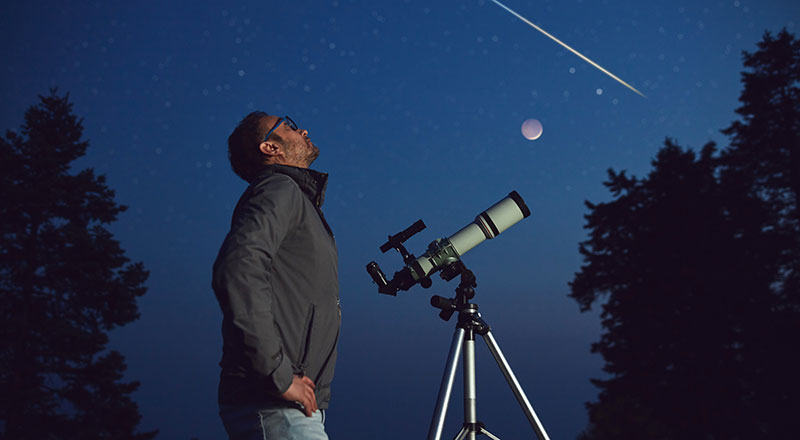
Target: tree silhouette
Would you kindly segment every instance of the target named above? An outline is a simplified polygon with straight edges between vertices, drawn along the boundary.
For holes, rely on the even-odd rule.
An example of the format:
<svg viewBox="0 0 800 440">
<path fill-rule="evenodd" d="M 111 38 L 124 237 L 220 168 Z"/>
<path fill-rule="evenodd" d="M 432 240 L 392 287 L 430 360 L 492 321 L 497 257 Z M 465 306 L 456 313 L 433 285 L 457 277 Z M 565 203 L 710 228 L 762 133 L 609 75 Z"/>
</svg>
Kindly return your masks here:
<svg viewBox="0 0 800 440">
<path fill-rule="evenodd" d="M 723 132 L 731 136 L 731 146 L 727 149 L 724 178 L 745 185 L 752 194 L 769 203 L 773 217 L 770 226 L 781 232 L 785 242 L 781 291 L 786 306 L 800 312 L 800 203 L 800 42 L 784 29 L 774 38 L 768 31 L 759 44 L 757 53 L 744 53 L 744 64 L 750 70 L 743 73 L 742 78 L 744 89 L 740 97 L 741 106 L 735 111 L 742 117 L 742 121 L 735 121 Z"/>
<path fill-rule="evenodd" d="M 73 114 L 68 95 L 60 97 L 52 89 L 49 96 L 40 96 L 40 103 L 28 109 L 19 134 L 9 130 L 0 140 L 0 339 L 0 439 L 59 438 L 151 439 L 157 432 L 135 433 L 140 417 L 137 406 L 129 396 L 140 384 L 121 381 L 126 367 L 121 353 L 107 350 L 108 331 L 139 318 L 135 299 L 145 293 L 144 283 L 148 274 L 140 262 L 131 263 L 112 235 L 104 226 L 114 221 L 126 207 L 116 204 L 113 191 L 107 187 L 104 175 L 96 176 L 91 168 L 71 174 L 71 163 L 85 154 L 89 142 L 82 140 L 82 122 Z"/>
<path fill-rule="evenodd" d="M 777 216 L 783 217 L 786 226 L 791 228 L 797 233 L 800 221 L 800 42 L 784 29 L 775 37 L 766 32 L 755 53 L 744 53 L 744 64 L 748 70 L 742 73 L 743 91 L 739 99 L 742 105 L 735 111 L 743 118 L 722 131 L 731 137 L 731 146 L 725 150 L 727 171 L 741 178 L 746 177 L 754 193 L 770 202 Z"/>
<path fill-rule="evenodd" d="M 800 337 L 800 41 L 784 29 L 775 37 L 766 32 L 755 53 L 744 53 L 744 64 L 747 69 L 742 75 L 743 91 L 739 100 L 741 105 L 736 111 L 742 118 L 723 131 L 731 137 L 731 146 L 725 150 L 722 183 L 732 187 L 740 186 L 752 196 L 765 202 L 769 209 L 770 218 L 763 227 L 774 231 L 780 238 L 777 243 L 779 255 L 778 268 L 772 284 L 774 298 L 767 328 L 775 329 L 768 339 L 750 341 L 748 359 L 750 363 L 748 380 L 753 384 L 756 414 L 762 419 L 771 418 L 792 421 L 800 409 L 800 358 L 795 355 Z M 800 421 L 793 424 L 794 432 L 800 431 Z"/>
<path fill-rule="evenodd" d="M 789 438 L 797 433 L 796 413 L 800 404 L 800 362 L 795 354 L 800 331 L 797 280 L 797 199 L 793 180 L 800 169 L 795 166 L 798 150 L 798 44 L 784 31 L 776 41 L 767 33 L 755 54 L 745 54 L 745 65 L 755 71 L 744 73 L 743 106 L 737 111 L 745 118 L 725 131 L 733 135 L 731 147 L 720 153 L 709 143 L 697 154 L 668 140 L 653 162 L 653 170 L 641 180 L 610 170 L 607 183 L 614 200 L 596 204 L 587 202 L 589 239 L 579 245 L 585 262 L 571 283 L 571 295 L 585 312 L 603 296 L 601 317 L 604 332 L 591 351 L 602 354 L 608 378 L 591 381 L 601 389 L 597 402 L 587 403 L 590 423 L 582 439 L 720 439 Z M 783 67 L 789 60 L 793 60 L 794 69 Z"/>
</svg>

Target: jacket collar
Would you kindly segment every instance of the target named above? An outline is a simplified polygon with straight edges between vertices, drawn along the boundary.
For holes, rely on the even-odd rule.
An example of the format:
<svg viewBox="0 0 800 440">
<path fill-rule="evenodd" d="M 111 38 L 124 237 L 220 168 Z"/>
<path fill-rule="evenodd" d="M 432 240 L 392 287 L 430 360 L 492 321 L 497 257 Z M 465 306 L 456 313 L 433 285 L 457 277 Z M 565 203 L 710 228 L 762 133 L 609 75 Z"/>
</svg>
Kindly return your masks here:
<svg viewBox="0 0 800 440">
<path fill-rule="evenodd" d="M 318 208 L 322 206 L 327 184 L 328 174 L 305 168 L 276 164 L 266 166 L 257 176 L 253 182 L 258 182 L 273 174 L 277 173 L 286 175 L 294 180 L 305 194 L 314 204 Z"/>
</svg>

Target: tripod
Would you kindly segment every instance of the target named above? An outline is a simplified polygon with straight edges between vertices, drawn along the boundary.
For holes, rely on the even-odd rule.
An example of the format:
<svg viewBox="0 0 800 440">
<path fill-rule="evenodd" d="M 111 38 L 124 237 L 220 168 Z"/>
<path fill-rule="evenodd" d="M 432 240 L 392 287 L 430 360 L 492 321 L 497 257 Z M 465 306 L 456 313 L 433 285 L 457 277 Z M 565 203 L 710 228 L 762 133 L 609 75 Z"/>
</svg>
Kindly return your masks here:
<svg viewBox="0 0 800 440">
<path fill-rule="evenodd" d="M 475 334 L 481 335 L 486 342 L 493 356 L 537 436 L 539 440 L 550 440 L 500 349 L 491 332 L 490 326 L 481 318 L 477 305 L 469 302 L 475 295 L 474 287 L 478 286 L 474 275 L 459 259 L 443 270 L 442 277 L 448 280 L 461 274 L 461 281 L 456 290 L 456 297 L 451 299 L 435 296 L 431 300 L 431 305 L 442 310 L 438 315 L 447 322 L 456 311 L 458 318 L 438 396 L 437 401 L 427 440 L 440 440 L 457 366 L 457 360 L 463 349 L 464 403 L 464 422 L 460 431 L 456 436 L 456 440 L 475 440 L 477 435 L 483 434 L 495 440 L 500 440 L 487 430 L 482 422 L 477 421 L 476 401 L 475 348 Z"/>
</svg>

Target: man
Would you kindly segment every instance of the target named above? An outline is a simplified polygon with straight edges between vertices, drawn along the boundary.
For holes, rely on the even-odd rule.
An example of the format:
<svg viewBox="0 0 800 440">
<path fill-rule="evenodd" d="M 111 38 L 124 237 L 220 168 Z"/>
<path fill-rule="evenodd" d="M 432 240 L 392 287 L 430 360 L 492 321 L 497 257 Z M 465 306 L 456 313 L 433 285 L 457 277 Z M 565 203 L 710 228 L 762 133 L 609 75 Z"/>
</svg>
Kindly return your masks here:
<svg viewBox="0 0 800 440">
<path fill-rule="evenodd" d="M 281 118 L 254 111 L 243 119 L 228 138 L 229 156 L 233 171 L 250 184 L 235 207 L 230 231 L 224 240 L 213 268 L 213 288 L 223 313 L 223 351 L 219 389 L 220 416 L 231 439 L 328 439 L 324 429 L 324 415 L 330 396 L 341 316 L 338 293 L 337 253 L 332 232 L 321 211 L 327 176 L 308 168 L 319 154 L 319 149 L 310 141 L 307 130 L 300 130 L 288 116 Z"/>
</svg>

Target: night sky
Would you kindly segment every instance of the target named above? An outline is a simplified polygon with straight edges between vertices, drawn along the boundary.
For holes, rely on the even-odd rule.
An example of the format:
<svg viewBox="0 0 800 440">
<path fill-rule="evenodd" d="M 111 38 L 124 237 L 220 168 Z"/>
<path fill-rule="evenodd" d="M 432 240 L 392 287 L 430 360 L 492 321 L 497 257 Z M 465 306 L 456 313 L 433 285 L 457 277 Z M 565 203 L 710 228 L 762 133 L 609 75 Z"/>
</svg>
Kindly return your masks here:
<svg viewBox="0 0 800 440">
<path fill-rule="evenodd" d="M 740 88 L 741 50 L 754 51 L 765 30 L 798 33 L 800 3 L 788 0 L 662 1 L 504 1 L 507 5 L 647 95 L 642 98 L 488 0 L 185 2 L 58 2 L 6 1 L 0 7 L 2 47 L 0 129 L 18 129 L 25 110 L 52 87 L 69 94 L 91 144 L 87 156 L 74 165 L 104 174 L 127 211 L 110 228 L 133 261 L 142 261 L 151 272 L 138 321 L 112 332 L 112 347 L 121 351 L 128 362 L 126 379 L 142 381 L 134 397 L 143 416 L 140 430 L 160 429 L 160 439 L 224 438 L 216 402 L 221 346 L 221 314 L 210 286 L 211 265 L 227 231 L 233 206 L 246 186 L 228 167 L 226 139 L 237 122 L 253 109 L 292 117 L 322 151 L 313 168 L 331 174 L 324 210 L 338 240 L 343 321 L 339 358 L 327 426 L 331 438 L 421 438 L 427 433 L 455 323 L 441 321 L 428 301 L 432 294 L 451 296 L 456 285 L 435 277 L 432 289 L 414 288 L 395 297 L 380 295 L 363 267 L 374 259 L 390 274 L 402 267 L 399 254 L 378 251 L 385 238 L 423 218 L 428 227 L 405 244 L 419 256 L 431 240 L 451 235 L 512 190 L 520 192 L 533 215 L 462 258 L 478 277 L 476 301 L 551 438 L 574 438 L 587 424 L 584 403 L 597 395 L 588 378 L 602 376 L 602 359 L 588 351 L 601 332 L 597 311 L 581 314 L 566 285 L 582 264 L 577 244 L 586 238 L 583 200 L 602 201 L 611 197 L 602 185 L 609 167 L 643 176 L 666 136 L 685 146 L 699 147 L 708 141 L 727 142 L 719 132 L 734 120 Z M 492 433 L 503 438 L 533 437 L 533 432 L 482 341 L 478 345 L 478 416 Z M 455 436 L 463 419 L 460 376 L 450 406 L 445 436 Z M 540 119 L 545 133 L 531 142 L 519 132 L 524 120 Z"/>
</svg>

